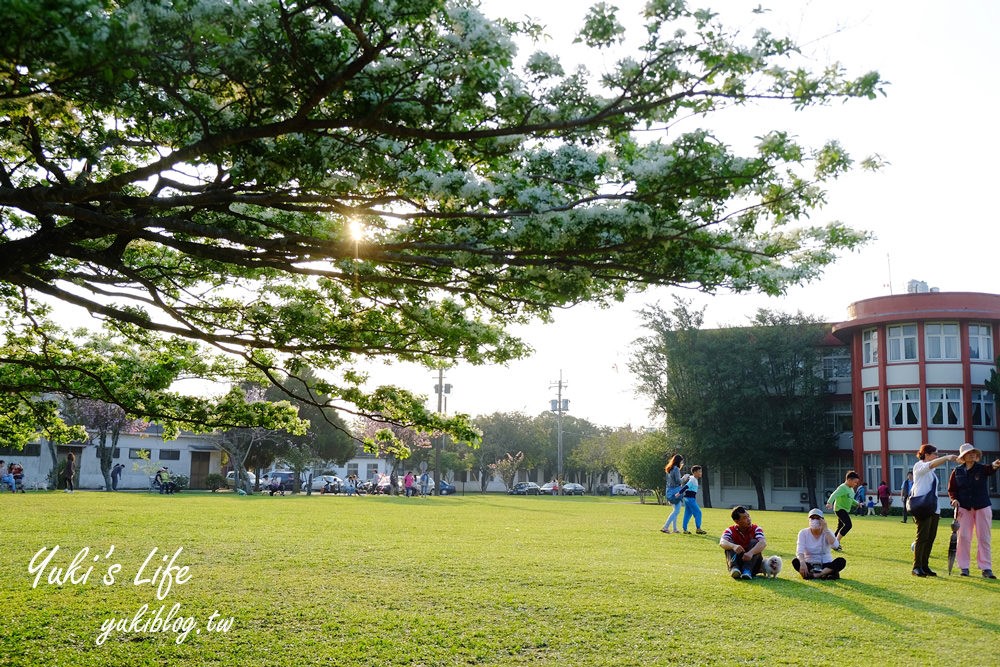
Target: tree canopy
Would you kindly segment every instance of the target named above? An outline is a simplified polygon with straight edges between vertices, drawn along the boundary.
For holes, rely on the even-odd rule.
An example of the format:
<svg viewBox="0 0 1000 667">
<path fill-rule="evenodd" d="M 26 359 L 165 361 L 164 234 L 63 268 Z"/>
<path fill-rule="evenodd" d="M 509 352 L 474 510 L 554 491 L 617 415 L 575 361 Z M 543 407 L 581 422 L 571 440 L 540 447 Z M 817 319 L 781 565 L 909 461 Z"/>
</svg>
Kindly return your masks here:
<svg viewBox="0 0 1000 667">
<path fill-rule="evenodd" d="M 183 347 L 194 342 L 244 364 L 229 369 L 241 379 L 254 372 L 276 384 L 305 366 L 323 371 L 329 406 L 352 414 L 372 414 L 473 440 L 477 435 L 462 415 L 445 419 L 426 409 L 421 398 L 391 387 L 368 389 L 362 365 L 373 357 L 432 363 L 448 360 L 503 363 L 528 351 L 507 325 L 547 317 L 552 309 L 586 301 L 609 302 L 650 284 L 777 292 L 812 277 L 867 236 L 838 223 L 809 226 L 804 219 L 824 201 L 823 184 L 854 165 L 837 142 L 807 148 L 781 129 L 755 128 L 756 149 L 739 155 L 696 119 L 756 100 L 782 100 L 797 108 L 878 94 L 883 84 L 875 72 L 852 77 L 835 64 L 811 72 L 799 66 L 795 43 L 762 31 L 746 37 L 678 0 L 655 0 L 647 4 L 645 41 L 601 73 L 564 69 L 557 54 L 535 52 L 518 64 L 516 42 L 543 34 L 535 23 L 489 20 L 473 2 L 432 0 L 302 0 L 55 0 L 0 4 L 6 38 L 0 44 L 0 296 L 4 346 L 0 391 L 25 398 L 53 389 L 120 404 L 131 416 L 204 427 L 244 420 L 250 426 L 284 418 L 170 393 L 170 378 L 208 373 L 205 355 Z M 78 358 L 79 338 L 61 333 L 46 308 L 55 302 L 83 309 L 107 325 L 121 343 L 152 351 L 183 348 L 149 388 L 101 383 L 97 360 Z M 587 14 L 578 40 L 596 52 L 621 43 L 623 30 L 612 7 L 601 3 Z"/>
</svg>

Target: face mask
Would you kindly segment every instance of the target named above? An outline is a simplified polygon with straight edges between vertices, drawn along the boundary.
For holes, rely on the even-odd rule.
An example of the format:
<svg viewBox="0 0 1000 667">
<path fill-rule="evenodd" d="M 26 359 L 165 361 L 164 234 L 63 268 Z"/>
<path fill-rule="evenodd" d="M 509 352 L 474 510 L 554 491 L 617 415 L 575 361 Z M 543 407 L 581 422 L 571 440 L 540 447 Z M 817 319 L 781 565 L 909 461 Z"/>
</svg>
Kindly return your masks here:
<svg viewBox="0 0 1000 667">
<path fill-rule="evenodd" d="M 820 519 L 810 519 L 809 524 L 810 524 L 810 528 L 814 529 L 818 529 L 821 527 L 822 523 Z"/>
</svg>

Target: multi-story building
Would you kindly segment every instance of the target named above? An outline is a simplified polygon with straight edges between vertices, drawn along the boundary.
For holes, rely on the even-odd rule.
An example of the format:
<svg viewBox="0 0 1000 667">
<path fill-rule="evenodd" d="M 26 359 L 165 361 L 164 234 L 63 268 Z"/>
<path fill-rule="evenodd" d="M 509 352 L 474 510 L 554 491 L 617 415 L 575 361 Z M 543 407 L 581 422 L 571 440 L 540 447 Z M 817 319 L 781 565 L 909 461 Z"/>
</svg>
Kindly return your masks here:
<svg viewBox="0 0 1000 667">
<path fill-rule="evenodd" d="M 984 462 L 1000 458 L 1000 434 L 997 427 L 995 398 L 984 386 L 996 361 L 994 341 L 1000 333 L 1000 295 L 959 292 L 915 291 L 905 294 L 879 297 L 855 302 L 849 308 L 849 319 L 833 326 L 833 334 L 847 346 L 851 361 L 850 399 L 852 416 L 853 464 L 871 486 L 884 479 L 896 493 L 915 461 L 914 452 L 923 443 L 932 443 L 940 449 L 953 453 L 966 441 L 982 451 Z M 951 464 L 939 467 L 939 489 L 945 490 L 951 468 Z M 992 490 L 997 493 L 997 482 L 994 476 Z"/>
</svg>

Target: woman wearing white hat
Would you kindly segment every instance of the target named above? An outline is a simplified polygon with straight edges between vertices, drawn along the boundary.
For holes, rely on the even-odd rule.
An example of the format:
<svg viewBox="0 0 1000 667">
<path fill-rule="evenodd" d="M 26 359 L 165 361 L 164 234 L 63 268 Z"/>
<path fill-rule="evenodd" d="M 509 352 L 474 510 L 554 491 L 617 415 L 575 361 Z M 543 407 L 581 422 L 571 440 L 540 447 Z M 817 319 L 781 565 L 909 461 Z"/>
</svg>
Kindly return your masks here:
<svg viewBox="0 0 1000 667">
<path fill-rule="evenodd" d="M 988 478 L 1000 468 L 1000 459 L 995 460 L 990 466 L 979 463 L 982 453 L 971 444 L 965 443 L 960 447 L 957 461 L 964 464 L 954 469 L 949 480 L 948 491 L 959 527 L 956 560 L 962 576 L 969 576 L 972 535 L 975 530 L 977 537 L 977 565 L 982 571 L 982 576 L 989 579 L 995 579 L 991 566 L 991 538 L 992 508 L 988 487 Z"/>
</svg>

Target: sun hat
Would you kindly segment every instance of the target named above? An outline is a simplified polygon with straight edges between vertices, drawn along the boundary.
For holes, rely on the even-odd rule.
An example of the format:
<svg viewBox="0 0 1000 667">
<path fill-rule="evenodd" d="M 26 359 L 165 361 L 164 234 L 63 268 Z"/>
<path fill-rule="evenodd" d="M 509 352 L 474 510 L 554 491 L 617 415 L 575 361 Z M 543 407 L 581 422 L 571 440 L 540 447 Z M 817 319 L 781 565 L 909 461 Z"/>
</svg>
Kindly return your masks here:
<svg viewBox="0 0 1000 667">
<path fill-rule="evenodd" d="M 968 454 L 973 452 L 978 454 L 982 457 L 982 452 L 969 443 L 965 443 L 961 445 L 957 458 L 958 461 L 963 461 L 964 457 Z"/>
<path fill-rule="evenodd" d="M 815 509 L 810 510 L 808 514 L 809 518 L 811 518 L 814 516 L 818 516 L 818 517 L 823 519 L 824 515 L 823 511 L 817 508 L 813 508 Z"/>
</svg>

